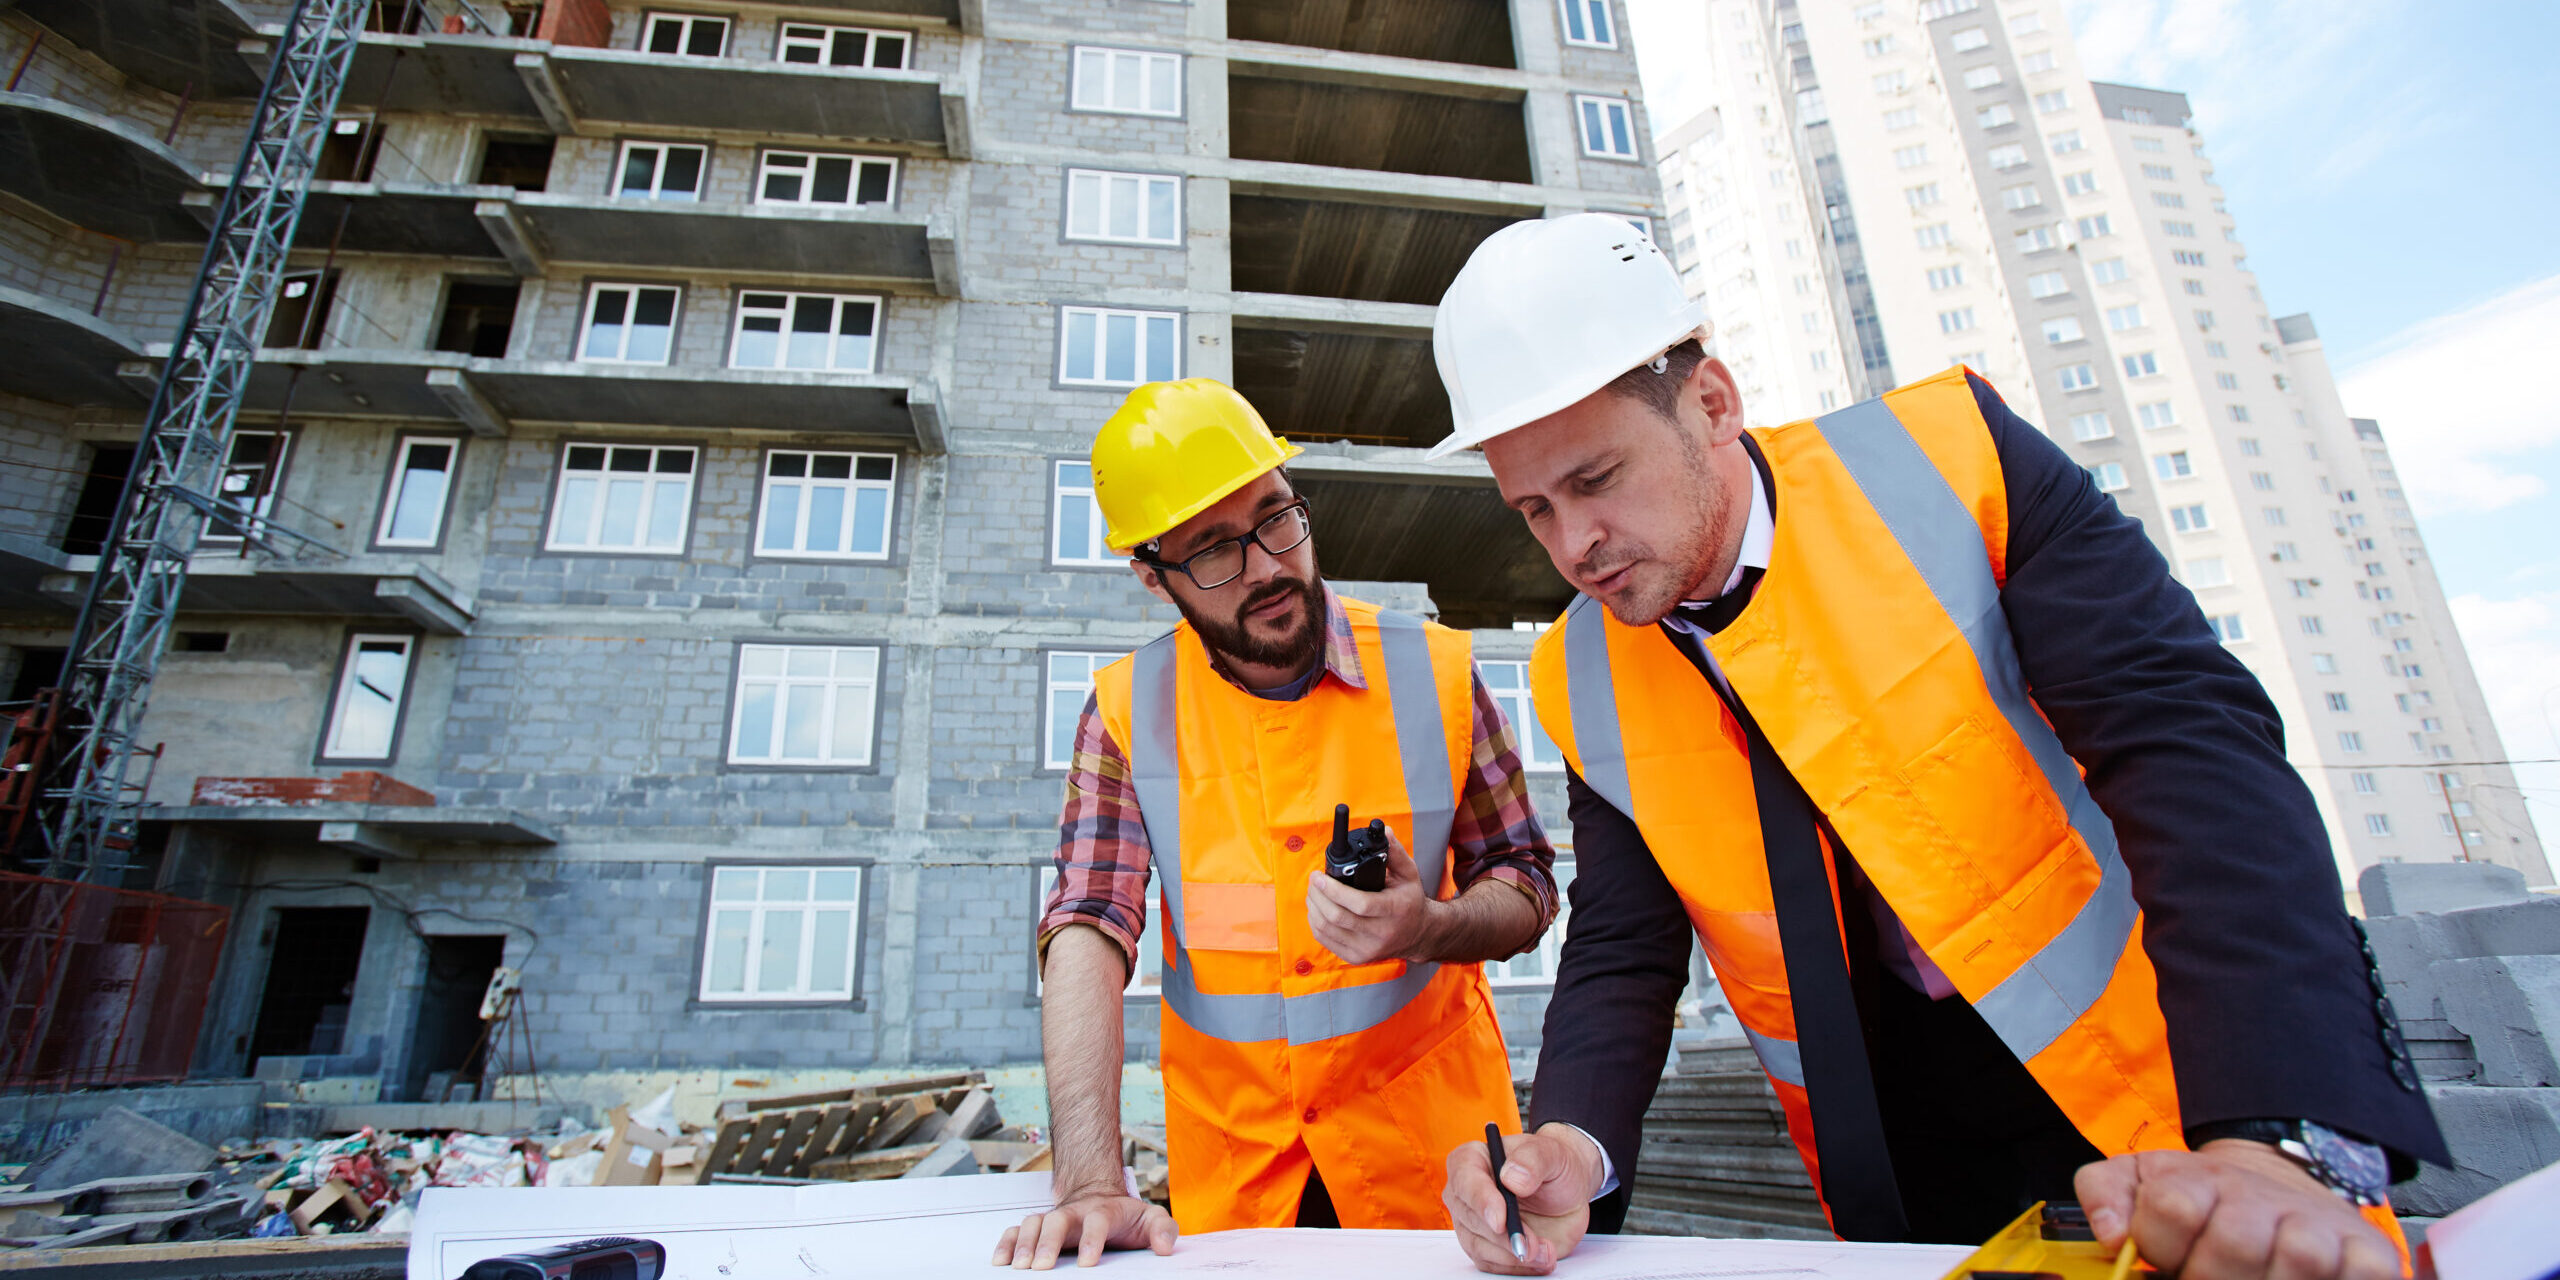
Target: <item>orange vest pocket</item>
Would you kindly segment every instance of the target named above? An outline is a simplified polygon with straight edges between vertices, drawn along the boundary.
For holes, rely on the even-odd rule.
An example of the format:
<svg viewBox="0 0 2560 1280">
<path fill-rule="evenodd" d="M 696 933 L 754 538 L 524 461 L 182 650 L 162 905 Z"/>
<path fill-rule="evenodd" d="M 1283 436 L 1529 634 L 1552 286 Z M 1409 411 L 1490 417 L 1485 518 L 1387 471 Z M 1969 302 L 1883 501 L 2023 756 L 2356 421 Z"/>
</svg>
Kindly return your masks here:
<svg viewBox="0 0 2560 1280">
<path fill-rule="evenodd" d="M 1230 884 L 1185 881 L 1182 888 L 1187 946 L 1194 949 L 1275 953 L 1278 949 L 1275 887 L 1269 882 Z"/>
</svg>

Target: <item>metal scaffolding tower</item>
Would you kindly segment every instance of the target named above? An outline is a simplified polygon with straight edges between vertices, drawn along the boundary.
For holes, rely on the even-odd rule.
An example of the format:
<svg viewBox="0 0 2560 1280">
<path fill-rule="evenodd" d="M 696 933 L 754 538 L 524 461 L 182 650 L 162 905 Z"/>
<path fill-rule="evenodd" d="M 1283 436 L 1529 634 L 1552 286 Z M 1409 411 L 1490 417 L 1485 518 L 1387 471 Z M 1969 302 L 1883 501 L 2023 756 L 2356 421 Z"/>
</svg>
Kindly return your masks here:
<svg viewBox="0 0 2560 1280">
<path fill-rule="evenodd" d="M 72 739 L 60 773 L 68 782 L 47 795 L 60 809 L 48 827 L 47 876 L 114 885 L 126 870 L 137 842 L 136 801 L 128 776 L 140 725 L 192 554 L 209 517 L 236 520 L 244 537 L 260 542 L 263 532 L 216 494 L 235 421 L 310 184 L 372 0 L 296 0 L 221 205 L 172 351 L 151 403 L 142 442 L 73 631 L 65 675 L 64 727 Z"/>
</svg>

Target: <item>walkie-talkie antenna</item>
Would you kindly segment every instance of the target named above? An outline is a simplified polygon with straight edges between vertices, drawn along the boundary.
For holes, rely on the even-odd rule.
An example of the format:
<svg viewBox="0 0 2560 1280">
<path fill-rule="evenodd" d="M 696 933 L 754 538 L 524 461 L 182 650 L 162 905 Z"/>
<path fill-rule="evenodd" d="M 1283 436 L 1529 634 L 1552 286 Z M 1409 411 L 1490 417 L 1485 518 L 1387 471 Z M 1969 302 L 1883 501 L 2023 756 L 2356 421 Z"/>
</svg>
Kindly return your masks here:
<svg viewBox="0 0 2560 1280">
<path fill-rule="evenodd" d="M 1347 804 L 1337 804 L 1333 819 L 1332 846 L 1336 848 L 1346 847 L 1349 834 L 1348 818 L 1349 809 Z"/>
</svg>

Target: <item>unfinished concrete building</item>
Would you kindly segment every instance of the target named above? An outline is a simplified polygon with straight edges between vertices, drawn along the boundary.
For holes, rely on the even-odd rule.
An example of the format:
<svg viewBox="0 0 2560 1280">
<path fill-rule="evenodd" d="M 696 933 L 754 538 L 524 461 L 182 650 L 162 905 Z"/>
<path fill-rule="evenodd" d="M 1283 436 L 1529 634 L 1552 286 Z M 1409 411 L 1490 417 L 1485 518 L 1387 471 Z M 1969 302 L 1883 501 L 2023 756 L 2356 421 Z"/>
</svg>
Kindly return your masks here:
<svg viewBox="0 0 2560 1280">
<path fill-rule="evenodd" d="M 222 905 L 232 914 L 187 1062 L 197 1078 L 273 1074 L 372 1078 L 382 1098 L 420 1098 L 465 1064 L 491 971 L 522 970 L 524 1025 L 545 1075 L 1037 1061 L 1032 917 L 1055 834 L 1066 735 L 1095 667 L 1171 624 L 1101 544 L 1081 457 L 1095 427 L 1140 380 L 1201 374 L 1231 380 L 1299 443 L 1327 575 L 1482 633 L 1487 674 L 1527 722 L 1524 620 L 1549 618 L 1569 595 L 1474 463 L 1421 465 L 1449 419 L 1427 348 L 1433 303 L 1476 243 L 1509 220 L 1593 208 L 1649 225 L 1659 198 L 1623 9 L 1609 0 L 800 0 L 796 3 L 385 0 L 361 43 L 222 485 L 233 512 L 196 555 L 143 737 L 157 743 L 134 887 Z M 21 0 L 0 18 L 0 337 L 0 677 L 13 704 L 51 683 L 284 15 L 275 0 Z M 1514 1041 L 1533 1040 L 1554 941 L 1502 969 Z M 1560 761 L 1532 737 L 1542 805 L 1563 837 Z M 1129 1000 L 1134 1056 L 1146 1055 L 1156 1018 L 1144 975 Z M 242 534 L 289 527 L 328 548 L 278 557 Z"/>
</svg>

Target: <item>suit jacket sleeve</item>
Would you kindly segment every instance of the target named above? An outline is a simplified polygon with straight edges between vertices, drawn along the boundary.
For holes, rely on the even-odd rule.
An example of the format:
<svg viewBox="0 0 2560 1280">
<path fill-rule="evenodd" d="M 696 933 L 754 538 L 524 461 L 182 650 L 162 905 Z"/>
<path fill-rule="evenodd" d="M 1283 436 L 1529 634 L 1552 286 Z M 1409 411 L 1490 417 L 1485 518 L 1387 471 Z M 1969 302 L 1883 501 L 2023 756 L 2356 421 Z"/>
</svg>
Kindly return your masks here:
<svg viewBox="0 0 2560 1280">
<path fill-rule="evenodd" d="M 1528 1122 L 1531 1129 L 1554 1120 L 1570 1123 L 1590 1134 L 1609 1154 L 1619 1188 L 1592 1204 L 1591 1231 L 1616 1232 L 1624 1221 L 1637 1168 L 1642 1122 L 1669 1055 L 1674 1007 L 1687 981 L 1692 932 L 1684 909 L 1633 822 L 1569 772 L 1567 786 L 1577 871 L 1569 890 L 1571 912 L 1552 997 L 1548 1005 Z"/>
<path fill-rule="evenodd" d="M 2055 443 L 2011 412 L 1984 381 L 1971 380 L 2004 472 L 2011 524 L 2002 602 L 2031 694 L 2085 774 L 2090 793 L 2112 821 L 2143 913 L 2143 943 L 2156 971 L 2184 1125 L 2258 1117 L 2314 1120 L 2389 1148 L 2401 1177 L 2415 1169 L 2411 1157 L 2445 1161 L 2443 1139 L 2406 1063 L 2398 1079 L 2364 957 L 2345 911 L 2329 840 L 2308 789 L 2284 756 L 2281 720 L 2258 680 L 2220 642 L 2148 537 Z"/>
</svg>

